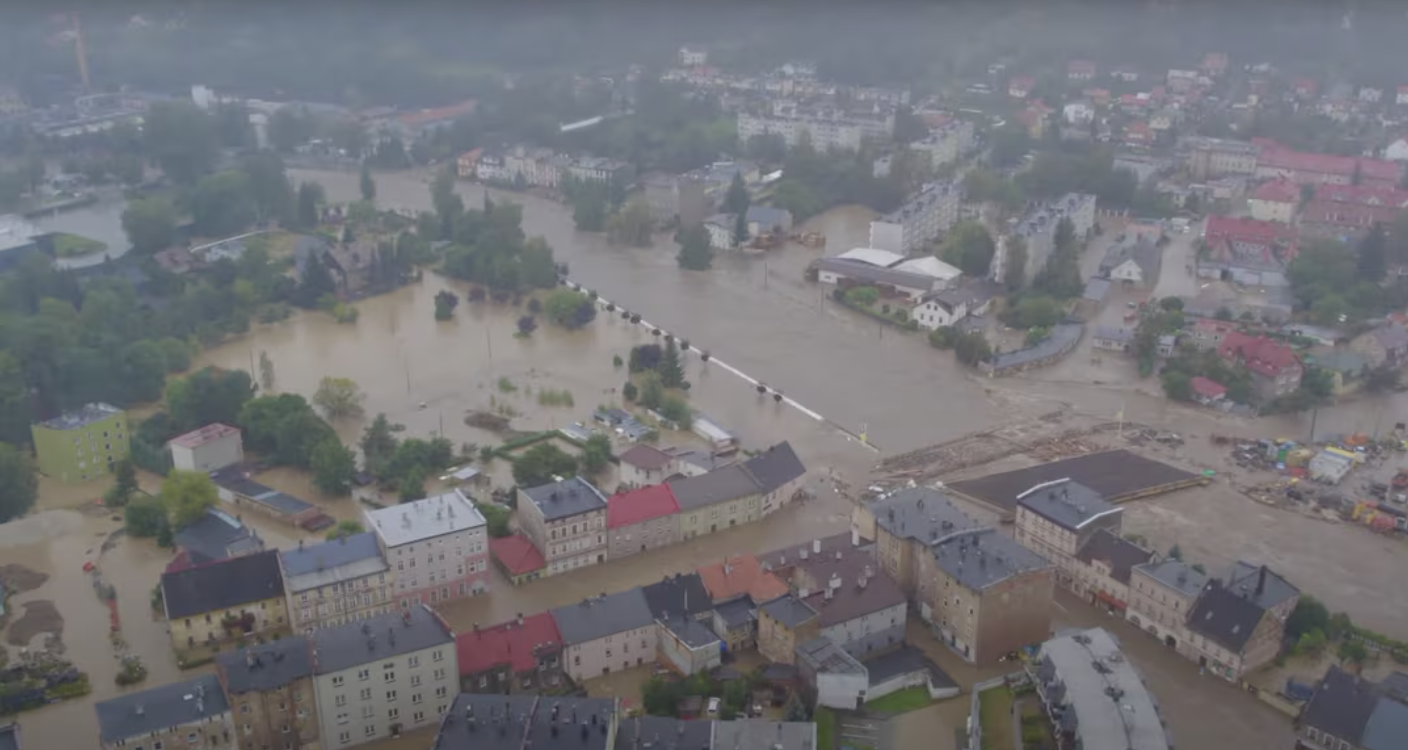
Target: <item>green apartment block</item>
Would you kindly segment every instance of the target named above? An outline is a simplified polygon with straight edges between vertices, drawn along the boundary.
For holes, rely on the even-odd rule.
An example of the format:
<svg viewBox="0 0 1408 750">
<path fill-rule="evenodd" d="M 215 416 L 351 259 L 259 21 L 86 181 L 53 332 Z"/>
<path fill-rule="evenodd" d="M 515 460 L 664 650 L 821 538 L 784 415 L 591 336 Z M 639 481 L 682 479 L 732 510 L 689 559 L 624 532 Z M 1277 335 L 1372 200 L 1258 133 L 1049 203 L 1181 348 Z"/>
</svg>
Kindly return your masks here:
<svg viewBox="0 0 1408 750">
<path fill-rule="evenodd" d="M 128 458 L 130 446 L 130 430 L 125 412 L 113 406 L 100 403 L 93 403 L 44 422 L 31 425 L 39 472 L 62 482 L 82 482 L 96 479 L 111 473 L 114 462 Z"/>
</svg>

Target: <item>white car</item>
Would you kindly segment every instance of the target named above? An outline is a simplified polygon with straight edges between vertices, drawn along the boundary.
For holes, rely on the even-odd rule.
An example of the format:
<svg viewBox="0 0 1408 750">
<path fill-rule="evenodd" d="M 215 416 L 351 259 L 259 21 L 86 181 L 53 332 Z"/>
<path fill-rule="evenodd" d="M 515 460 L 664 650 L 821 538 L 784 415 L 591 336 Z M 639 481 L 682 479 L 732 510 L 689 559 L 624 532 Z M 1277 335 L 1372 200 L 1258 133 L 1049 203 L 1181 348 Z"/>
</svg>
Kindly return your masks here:
<svg viewBox="0 0 1408 750">
<path fill-rule="evenodd" d="M 710 697 L 707 707 L 707 714 L 711 716 L 716 716 L 719 712 L 721 701 L 719 697 Z"/>
</svg>

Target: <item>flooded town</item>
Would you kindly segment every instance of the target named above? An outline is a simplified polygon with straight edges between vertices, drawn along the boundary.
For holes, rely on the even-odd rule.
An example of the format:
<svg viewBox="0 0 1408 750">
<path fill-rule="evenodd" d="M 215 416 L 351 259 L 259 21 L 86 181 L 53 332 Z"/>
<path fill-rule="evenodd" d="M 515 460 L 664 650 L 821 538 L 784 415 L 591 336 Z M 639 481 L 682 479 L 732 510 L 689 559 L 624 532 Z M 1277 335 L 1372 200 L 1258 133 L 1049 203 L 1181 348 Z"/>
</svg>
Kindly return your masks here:
<svg viewBox="0 0 1408 750">
<path fill-rule="evenodd" d="M 1080 52 L 1075 28 L 1059 48 L 1016 54 L 976 45 L 963 65 L 881 75 L 849 54 L 780 42 L 766 65 L 708 36 L 638 45 L 620 62 L 562 59 L 570 75 L 498 62 L 336 93 L 313 73 L 290 73 L 287 86 L 213 78 L 94 84 L 90 62 L 128 60 L 132 44 L 170 52 L 173 31 L 216 23 L 197 14 L 79 22 L 77 12 L 26 22 L 56 39 L 63 94 L 0 82 L 0 634 L 0 748 L 397 750 L 574 744 L 633 750 L 690 744 L 720 750 L 1401 747 L 1408 728 L 1408 446 L 1408 147 L 1392 128 L 1408 105 L 1325 61 L 1280 70 L 1295 34 L 1366 34 L 1355 15 L 1297 18 L 1276 41 L 1240 49 L 1237 34 L 1142 57 L 1121 43 Z M 1155 40 L 1164 24 L 1186 36 L 1208 12 L 1149 8 L 1115 15 L 1101 27 Z M 418 38 L 346 10 L 359 39 Z M 508 61 L 534 26 L 507 22 L 493 53 Z M 241 22 L 238 35 L 273 33 L 278 15 Z M 1058 23 L 1035 10 L 1018 16 L 1023 29 Z"/>
</svg>

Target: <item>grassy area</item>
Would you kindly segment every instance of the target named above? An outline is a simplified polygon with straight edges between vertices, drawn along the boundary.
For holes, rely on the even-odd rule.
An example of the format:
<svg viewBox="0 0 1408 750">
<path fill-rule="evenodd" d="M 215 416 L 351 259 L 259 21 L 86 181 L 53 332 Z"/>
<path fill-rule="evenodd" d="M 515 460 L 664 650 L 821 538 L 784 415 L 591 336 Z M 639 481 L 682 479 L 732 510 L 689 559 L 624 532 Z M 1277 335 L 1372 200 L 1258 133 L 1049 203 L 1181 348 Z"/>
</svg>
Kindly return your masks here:
<svg viewBox="0 0 1408 750">
<path fill-rule="evenodd" d="M 817 729 L 817 750 L 834 750 L 836 741 L 837 723 L 837 718 L 832 710 L 823 706 L 819 706 L 815 709 L 814 718 Z"/>
<path fill-rule="evenodd" d="M 107 250 L 107 244 L 77 235 L 66 233 L 55 233 L 52 237 L 52 244 L 56 256 L 62 258 L 77 257 L 89 255 Z"/>
<path fill-rule="evenodd" d="M 1014 746 L 1012 714 L 1013 695 L 1009 689 L 1003 687 L 986 690 L 980 694 L 981 750 L 1007 750 Z"/>
<path fill-rule="evenodd" d="M 916 686 L 898 691 L 866 703 L 866 708 L 871 711 L 883 713 L 896 714 L 912 711 L 929 705 L 933 702 L 928 693 L 927 689 L 921 686 Z"/>
<path fill-rule="evenodd" d="M 1033 696 L 1027 696 L 1021 705 L 1022 740 L 1024 750 L 1054 750 L 1057 746 L 1048 718 L 1043 712 L 1037 699 Z"/>
</svg>

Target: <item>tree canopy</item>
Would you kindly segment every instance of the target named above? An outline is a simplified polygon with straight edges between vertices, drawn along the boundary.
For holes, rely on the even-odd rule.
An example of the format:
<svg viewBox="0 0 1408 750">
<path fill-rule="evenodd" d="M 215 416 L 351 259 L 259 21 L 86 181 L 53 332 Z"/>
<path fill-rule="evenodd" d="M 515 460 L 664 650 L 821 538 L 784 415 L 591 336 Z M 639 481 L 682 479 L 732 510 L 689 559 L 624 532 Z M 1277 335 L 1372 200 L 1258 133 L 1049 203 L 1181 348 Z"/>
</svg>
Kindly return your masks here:
<svg viewBox="0 0 1408 750">
<path fill-rule="evenodd" d="M 512 461 L 513 478 L 519 487 L 532 487 L 552 483 L 554 476 L 565 477 L 576 474 L 578 466 L 577 459 L 565 452 L 549 440 L 535 444 Z"/>
</svg>

